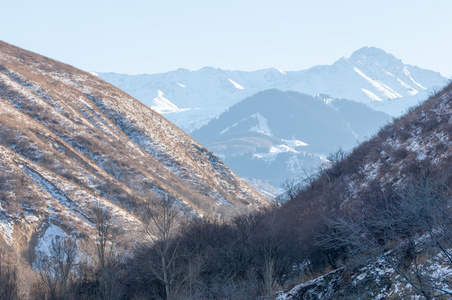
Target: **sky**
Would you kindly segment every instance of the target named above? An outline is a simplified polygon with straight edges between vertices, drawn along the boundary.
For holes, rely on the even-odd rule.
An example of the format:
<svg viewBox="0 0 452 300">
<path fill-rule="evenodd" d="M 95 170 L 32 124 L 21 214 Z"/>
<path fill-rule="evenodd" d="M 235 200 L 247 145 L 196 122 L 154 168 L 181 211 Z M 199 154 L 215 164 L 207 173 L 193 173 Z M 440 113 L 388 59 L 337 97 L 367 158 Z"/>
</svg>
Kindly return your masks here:
<svg viewBox="0 0 452 300">
<path fill-rule="evenodd" d="M 440 72 L 443 76 L 452 77 L 452 0 L 324 0 L 90 0 L 0 0 L 0 40 L 72 65 L 86 71 L 124 73 L 129 74 L 160 73 L 181 68 L 196 70 L 206 66 L 231 70 L 245 70 L 249 71 L 273 67 L 285 71 L 302 70 L 320 64 L 330 64 L 342 57 L 348 57 L 356 50 L 364 46 L 375 46 L 400 58 L 406 63 Z"/>
</svg>

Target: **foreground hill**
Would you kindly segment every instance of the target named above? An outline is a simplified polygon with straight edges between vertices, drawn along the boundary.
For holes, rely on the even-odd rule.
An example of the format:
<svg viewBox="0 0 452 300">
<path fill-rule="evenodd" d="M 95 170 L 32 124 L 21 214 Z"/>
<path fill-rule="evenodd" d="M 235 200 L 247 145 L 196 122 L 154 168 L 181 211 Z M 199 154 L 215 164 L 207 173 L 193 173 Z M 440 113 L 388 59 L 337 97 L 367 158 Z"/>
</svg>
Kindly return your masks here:
<svg viewBox="0 0 452 300">
<path fill-rule="evenodd" d="M 451 259 L 452 249 L 451 195 L 452 183 L 452 83 L 421 105 L 382 129 L 375 137 L 363 143 L 346 157 L 342 152 L 333 157 L 330 168 L 323 171 L 302 191 L 282 208 L 280 220 L 298 220 L 291 228 L 301 228 L 297 234 L 300 244 L 311 250 L 310 263 L 319 266 L 321 261 L 337 270 L 298 286 L 278 299 L 313 299 L 322 295 L 323 299 L 356 298 L 394 299 L 450 299 L 452 288 L 450 280 L 452 274 Z"/>
<path fill-rule="evenodd" d="M 445 84 L 446 79 L 436 72 L 405 64 L 401 60 L 382 50 L 374 47 L 365 47 L 356 51 L 348 58 L 342 58 L 331 65 L 316 66 L 306 70 L 286 72 L 275 69 L 267 69 L 250 72 L 240 71 L 231 71 L 206 67 L 196 71 L 182 69 L 160 74 L 129 75 L 110 73 L 99 73 L 100 77 L 130 94 L 162 114 L 187 132 L 192 132 L 236 103 L 258 92 L 269 89 L 290 90 L 312 95 L 327 94 L 334 98 L 343 98 L 365 103 L 375 109 L 383 111 L 393 116 L 399 116 L 409 107 L 415 105 L 427 97 L 432 90 Z"/>
<path fill-rule="evenodd" d="M 109 208 L 113 213 L 118 231 L 133 239 L 133 233 L 141 225 L 134 213 L 146 199 L 167 195 L 176 199 L 181 208 L 196 214 L 228 216 L 270 204 L 264 197 L 242 181 L 218 158 L 160 115 L 127 94 L 94 76 L 64 64 L 18 48 L 0 41 L 0 238 L 5 244 L 20 246 L 22 251 L 41 243 L 43 236 L 57 232 L 79 236 L 89 235 L 93 228 L 93 209 L 100 206 Z"/>
<path fill-rule="evenodd" d="M 193 137 L 223 159 L 239 176 L 247 178 L 252 181 L 266 183 L 278 187 L 287 179 L 306 175 L 326 160 L 327 155 L 340 148 L 348 150 L 357 145 L 358 141 L 362 141 L 371 136 L 384 124 L 391 120 L 390 115 L 370 109 L 367 105 L 353 101 L 333 99 L 321 95 L 314 97 L 296 92 L 273 90 L 267 90 L 256 94 L 239 102 L 201 128 L 190 133 Z"/>
</svg>

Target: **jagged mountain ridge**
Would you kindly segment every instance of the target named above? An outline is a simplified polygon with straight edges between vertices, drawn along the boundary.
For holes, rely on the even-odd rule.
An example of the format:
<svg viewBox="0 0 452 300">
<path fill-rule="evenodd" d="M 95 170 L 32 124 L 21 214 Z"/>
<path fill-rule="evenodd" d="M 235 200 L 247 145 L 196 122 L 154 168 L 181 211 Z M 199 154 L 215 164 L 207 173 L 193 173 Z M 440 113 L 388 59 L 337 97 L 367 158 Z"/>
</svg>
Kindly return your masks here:
<svg viewBox="0 0 452 300">
<path fill-rule="evenodd" d="M 323 93 L 335 98 L 343 98 L 363 102 L 378 110 L 397 116 L 403 113 L 409 107 L 415 105 L 428 96 L 434 88 L 443 86 L 447 80 L 438 73 L 405 64 L 401 60 L 375 47 L 364 47 L 354 52 L 349 58 L 341 58 L 332 65 L 315 66 L 307 70 L 286 72 L 275 69 L 268 69 L 251 72 L 237 71 L 230 71 L 208 67 L 195 71 L 183 69 L 160 74 L 129 75 L 110 73 L 98 73 L 101 78 L 124 90 L 144 103 L 162 113 L 170 120 L 187 132 L 191 132 L 200 127 L 235 103 L 260 91 L 270 89 L 291 90 L 312 95 Z"/>
<path fill-rule="evenodd" d="M 213 215 L 222 214 L 226 216 L 269 204 L 268 199 L 242 181 L 218 158 L 160 115 L 122 91 L 92 75 L 61 63 L 0 41 L 0 213 L 0 236 L 8 245 L 19 244 L 22 249 L 37 245 L 36 236 L 43 237 L 48 228 L 82 236 L 90 233 L 93 229 L 93 210 L 96 206 L 109 207 L 113 212 L 118 230 L 132 240 L 141 222 L 132 212 L 143 203 L 145 197 L 169 195 L 177 199 L 181 206 L 197 214 Z"/>
<path fill-rule="evenodd" d="M 383 125 L 391 120 L 391 116 L 373 110 L 361 103 L 340 99 L 331 99 L 324 95 L 314 97 L 296 92 L 273 90 L 266 90 L 243 100 L 236 104 L 201 128 L 192 132 L 193 137 L 223 159 L 238 175 L 254 182 L 259 181 L 266 182 L 277 188 L 287 179 L 305 175 L 321 163 L 326 161 L 325 157 L 339 148 L 347 150 L 357 145 L 358 141 L 363 140 L 371 136 Z"/>
</svg>

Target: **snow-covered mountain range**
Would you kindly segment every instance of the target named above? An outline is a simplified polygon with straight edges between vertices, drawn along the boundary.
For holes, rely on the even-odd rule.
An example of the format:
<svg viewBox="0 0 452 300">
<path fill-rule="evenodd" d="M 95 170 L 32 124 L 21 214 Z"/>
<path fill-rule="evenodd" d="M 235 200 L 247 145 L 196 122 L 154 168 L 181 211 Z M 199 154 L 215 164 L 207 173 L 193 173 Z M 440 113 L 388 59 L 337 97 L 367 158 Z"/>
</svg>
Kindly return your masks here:
<svg viewBox="0 0 452 300">
<path fill-rule="evenodd" d="M 364 104 L 348 100 L 328 98 L 325 94 L 314 97 L 296 92 L 290 91 L 285 92 L 273 89 L 257 93 L 232 106 L 228 110 L 199 129 L 192 132 L 193 137 L 220 157 L 240 176 L 249 180 L 262 189 L 269 190 L 270 186 L 279 187 L 285 180 L 309 174 L 320 164 L 325 161 L 328 154 L 334 152 L 339 148 L 347 150 L 357 145 L 361 141 L 375 133 L 381 126 L 391 120 L 390 116 L 382 112 L 375 111 Z"/>
<path fill-rule="evenodd" d="M 291 90 L 313 95 L 323 93 L 335 98 L 343 98 L 365 103 L 378 110 L 383 111 L 393 116 L 398 116 L 440 87 L 446 83 L 446 79 L 436 72 L 405 64 L 401 60 L 382 50 L 374 47 L 365 47 L 356 51 L 348 58 L 342 58 L 331 65 L 316 66 L 307 70 L 286 72 L 275 69 L 267 69 L 250 72 L 240 71 L 230 71 L 208 67 L 195 71 L 182 69 L 160 74 L 129 75 L 110 73 L 97 73 L 101 78 L 120 88 L 160 113 L 187 132 L 191 132 L 199 128 L 237 102 L 258 92 L 269 89 Z"/>
</svg>

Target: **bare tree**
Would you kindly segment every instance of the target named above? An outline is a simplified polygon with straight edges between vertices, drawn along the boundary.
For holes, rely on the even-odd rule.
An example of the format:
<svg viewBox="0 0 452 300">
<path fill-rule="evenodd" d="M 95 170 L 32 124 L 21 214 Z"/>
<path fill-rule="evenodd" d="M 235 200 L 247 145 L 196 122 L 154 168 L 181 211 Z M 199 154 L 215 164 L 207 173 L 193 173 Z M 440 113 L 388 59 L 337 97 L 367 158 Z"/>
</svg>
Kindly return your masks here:
<svg viewBox="0 0 452 300">
<path fill-rule="evenodd" d="M 113 229 L 111 219 L 111 213 L 109 209 L 98 202 L 94 209 L 94 217 L 96 228 L 95 248 L 97 259 L 97 267 L 99 272 L 100 290 L 103 299 L 114 299 L 116 287 L 115 284 L 115 278 L 117 271 L 116 249 L 112 234 Z"/>
<path fill-rule="evenodd" d="M 335 152 L 328 155 L 327 159 L 329 162 L 330 167 L 327 171 L 329 175 L 336 177 L 340 176 L 343 173 L 344 169 L 344 164 L 347 157 L 348 153 L 342 149 L 339 149 L 339 150 Z"/>
<path fill-rule="evenodd" d="M 9 263 L 8 260 L 2 250 L 0 248 L 0 299 L 13 300 L 20 299 L 18 273 L 18 266 L 15 264 Z"/>
<path fill-rule="evenodd" d="M 352 211 L 347 215 L 328 220 L 328 230 L 319 236 L 321 245 L 328 249 L 343 249 L 348 256 L 355 262 L 362 264 L 382 259 L 398 274 L 401 282 L 410 284 L 415 292 L 427 299 L 431 299 L 436 295 L 444 295 L 451 296 L 452 283 L 449 279 L 451 274 L 441 281 L 434 277 L 428 272 L 425 260 L 436 257 L 440 251 L 446 259 L 442 262 L 452 266 L 451 254 L 452 241 L 451 237 L 452 223 L 450 204 L 452 200 L 446 186 L 437 178 L 427 176 L 417 180 L 395 195 L 379 197 L 365 209 Z"/>
<path fill-rule="evenodd" d="M 289 201 L 295 199 L 302 187 L 301 183 L 300 183 L 293 179 L 287 179 L 286 182 L 285 180 L 281 186 L 281 189 L 285 192 L 282 194 L 286 196 L 284 197 L 287 199 L 282 199 Z"/>
<path fill-rule="evenodd" d="M 145 226 L 145 232 L 153 244 L 153 249 L 156 253 L 158 257 L 158 261 L 150 261 L 151 269 L 156 278 L 162 282 L 165 288 L 165 293 L 166 299 L 173 299 L 173 289 L 175 282 L 175 263 L 178 253 L 178 246 L 172 244 L 177 231 L 178 219 L 180 216 L 180 210 L 177 206 L 174 198 L 168 195 L 165 195 L 155 201 L 151 201 L 155 199 L 148 199 L 147 204 L 142 213 L 142 219 Z"/>
<path fill-rule="evenodd" d="M 263 274 L 264 286 L 265 286 L 268 299 L 272 299 L 274 291 L 273 289 L 275 282 L 275 257 L 268 252 L 267 251 L 264 255 L 264 261 Z"/>
<path fill-rule="evenodd" d="M 188 297 L 194 297 L 198 293 L 202 292 L 205 288 L 205 284 L 202 280 L 201 275 L 203 268 L 204 263 L 204 259 L 200 256 L 195 256 L 190 258 L 188 265 L 185 272 L 186 290 Z"/>
<path fill-rule="evenodd" d="M 44 293 L 45 298 L 54 299 L 70 299 L 70 287 L 74 280 L 75 274 L 74 270 L 76 265 L 77 247 L 76 239 L 57 237 L 52 239 L 48 254 L 40 251 L 37 255 L 37 266 L 39 270 L 39 278 L 37 293 Z"/>
</svg>

